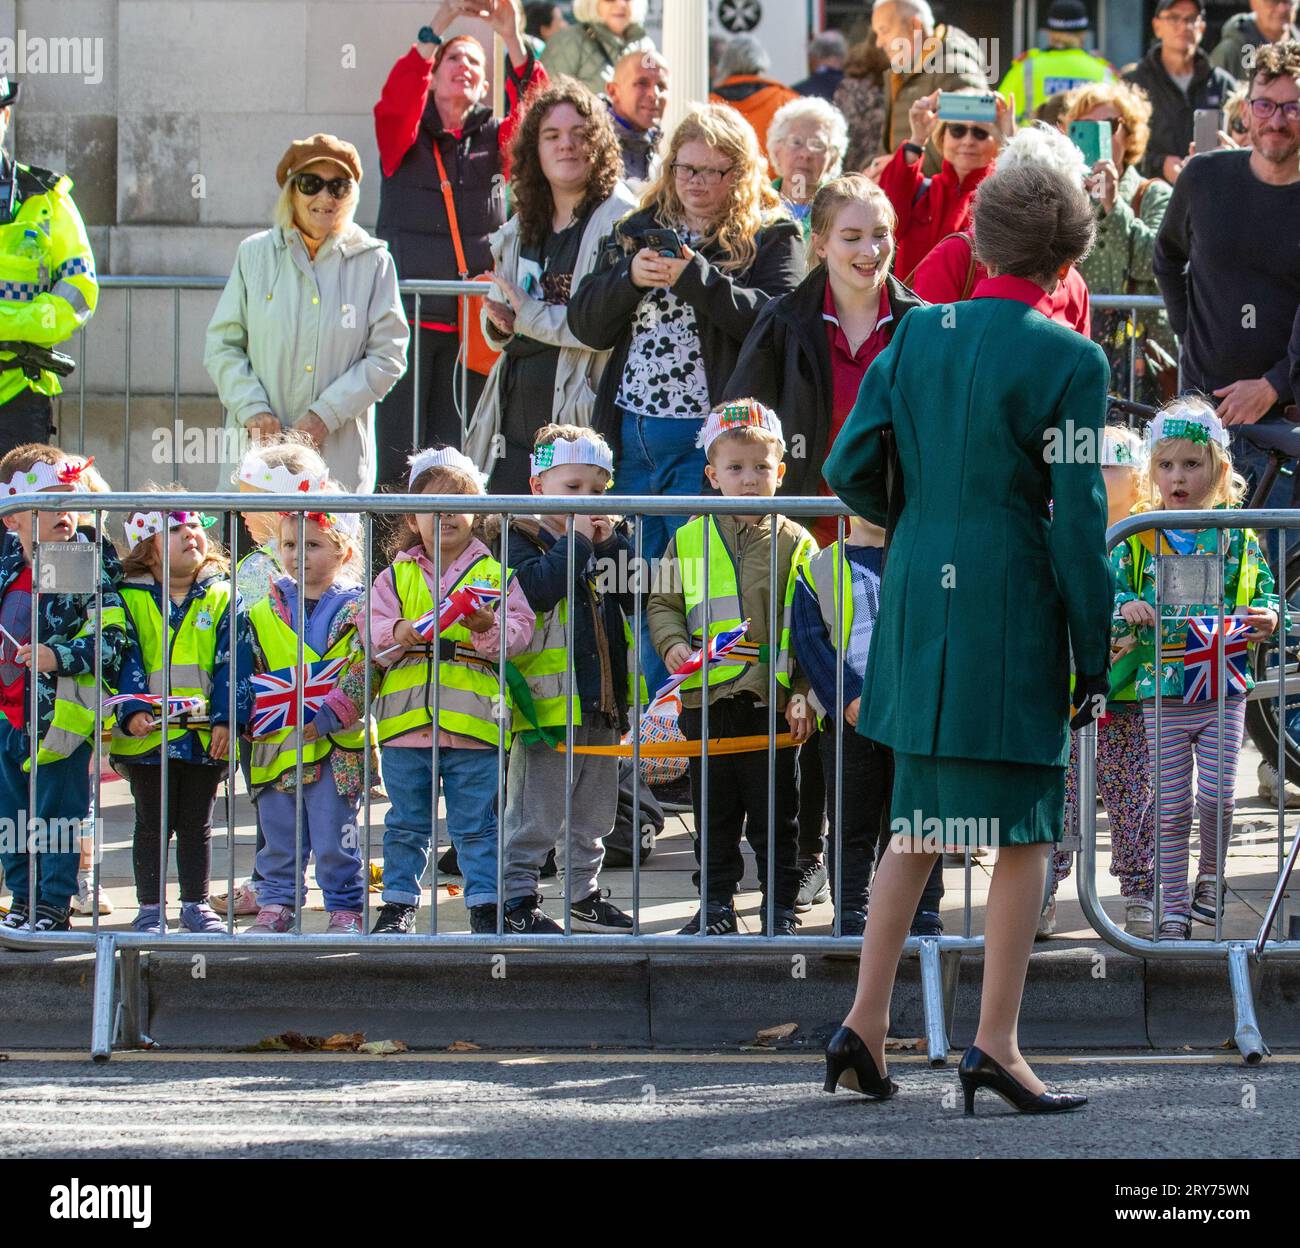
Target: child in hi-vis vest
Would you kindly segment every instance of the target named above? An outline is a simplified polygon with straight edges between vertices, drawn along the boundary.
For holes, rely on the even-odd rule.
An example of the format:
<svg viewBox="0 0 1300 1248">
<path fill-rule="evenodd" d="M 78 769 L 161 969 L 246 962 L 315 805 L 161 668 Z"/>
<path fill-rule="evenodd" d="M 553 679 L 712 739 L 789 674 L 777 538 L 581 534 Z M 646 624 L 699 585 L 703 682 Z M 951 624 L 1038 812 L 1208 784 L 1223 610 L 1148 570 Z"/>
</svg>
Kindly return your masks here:
<svg viewBox="0 0 1300 1248">
<path fill-rule="evenodd" d="M 302 660 L 304 667 L 344 660 L 337 674 L 318 673 L 322 688 L 332 682 L 315 714 L 300 732 L 296 727 L 296 687 L 290 705 L 270 707 L 266 724 L 255 715 L 249 775 L 265 843 L 257 856 L 259 914 L 249 933 L 283 933 L 292 926 L 297 895 L 294 866 L 301 861 L 300 889 L 305 897 L 307 860 L 314 854 L 317 883 L 323 895 L 330 933 L 361 933 L 365 883 L 358 815 L 363 786 L 366 739 L 364 646 L 362 638 L 365 592 L 361 585 L 360 517 L 354 513 L 308 512 L 302 522 L 303 582 L 299 587 L 299 520 L 296 513 L 278 516 L 277 549 L 288 571 L 248 613 L 256 671 L 291 681 L 299 666 L 299 597 L 303 613 Z M 302 759 L 302 845 L 300 854 L 296 842 L 299 754 Z M 330 496 L 324 493 L 315 500 L 328 507 Z M 378 688 L 378 671 L 373 672 L 372 692 Z"/>
<path fill-rule="evenodd" d="M 539 879 L 548 854 L 565 843 L 566 756 L 551 745 L 567 731 L 566 680 L 570 683 L 574 746 L 616 747 L 628 725 L 626 611 L 632 611 L 631 596 L 601 589 L 602 570 L 626 568 L 632 554 L 625 533 L 609 516 L 575 515 L 573 586 L 571 599 L 567 516 L 518 517 L 510 524 L 510 568 L 538 617 L 529 646 L 514 662 L 528 683 L 532 713 L 516 704 L 505 808 L 504 931 L 514 934 L 563 932 L 563 928 L 540 908 Z M 618 757 L 576 754 L 573 759 L 572 826 L 566 875 L 573 931 L 615 933 L 632 932 L 632 920 L 603 896 L 597 880 L 604 858 L 604 838 L 612 831 L 618 811 Z M 532 454 L 530 486 L 535 496 L 602 496 L 613 480 L 613 453 L 599 433 L 575 426 L 547 425 L 538 432 Z M 569 627 L 573 628 L 574 670 L 568 675 Z"/>
<path fill-rule="evenodd" d="M 110 686 L 115 680 L 128 644 L 121 602 L 105 561 L 100 563 L 101 611 L 97 643 L 94 594 L 60 592 L 45 576 L 53 565 L 41 564 L 35 638 L 33 633 L 33 543 L 76 542 L 79 502 L 68 496 L 82 489 L 84 462 L 48 445 L 30 444 L 15 448 L 0 460 L 0 498 L 27 497 L 43 510 L 6 515 L 0 551 L 0 773 L 0 813 L 10 828 L 33 835 L 3 847 L 0 860 L 12 898 L 3 926 L 41 931 L 67 931 L 70 902 L 76 893 L 81 832 L 90 804 L 90 765 L 98 691 L 95 681 L 95 649 L 101 647 L 103 680 Z M 29 796 L 33 737 L 36 745 L 36 798 L 34 811 Z M 35 898 L 31 894 L 29 844 L 35 859 Z M 37 672 L 34 724 L 30 674 Z"/>
<path fill-rule="evenodd" d="M 392 805 L 385 821 L 382 906 L 373 933 L 412 933 L 434 836 L 434 759 L 446 809 L 447 827 L 464 879 L 464 898 L 473 932 L 495 932 L 497 925 L 497 833 L 498 745 L 509 749 L 512 707 L 498 672 L 501 624 L 506 628 L 506 657 L 520 653 L 531 641 L 536 619 L 523 593 L 488 549 L 482 518 L 466 513 L 421 512 L 402 517 L 389 551 L 395 558 L 374 582 L 371 627 L 371 657 L 385 670 L 372 710 L 380 744 L 382 777 Z M 424 450 L 411 458 L 407 493 L 436 495 L 482 495 L 484 479 L 472 461 L 452 447 Z M 439 630 L 438 608 L 454 591 L 479 587 L 506 600 L 480 604 Z M 414 626 L 424 618 L 425 633 Z"/>
<path fill-rule="evenodd" d="M 160 877 L 162 841 L 175 835 L 183 930 L 195 932 L 223 931 L 222 921 L 208 903 L 212 813 L 217 789 L 227 771 L 230 749 L 230 680 L 233 672 L 251 672 L 246 617 L 233 599 L 228 558 L 221 546 L 206 536 L 215 519 L 196 512 L 133 512 L 125 521 L 129 551 L 123 562 L 122 594 L 132 645 L 122 666 L 119 693 L 161 696 L 164 692 L 164 667 L 170 669 L 170 696 L 202 698 L 204 707 L 191 727 L 188 716 L 170 715 L 168 725 L 168 811 L 162 813 L 160 706 L 139 699 L 118 706 L 110 748 L 113 767 L 128 779 L 135 805 L 133 852 L 138 912 L 131 926 L 138 932 L 159 933 L 164 923 L 165 882 Z M 247 680 L 235 681 L 235 732 L 246 726 L 252 697 Z M 237 663 L 231 667 L 229 613 L 234 612 Z M 168 542 L 168 580 L 164 586 L 163 542 Z M 163 609 L 168 611 L 165 641 Z"/>
<path fill-rule="evenodd" d="M 804 528 L 778 515 L 695 517 L 676 531 L 656 572 L 647 610 L 652 643 L 671 674 L 705 645 L 705 526 L 709 525 L 708 584 L 710 639 L 749 624 L 738 645 L 723 658 L 709 662 L 707 696 L 703 690 L 703 672 L 697 671 L 681 684 L 681 728 L 688 740 L 702 737 L 701 702 L 708 696 L 708 739 L 769 735 L 769 663 L 776 663 L 777 732 L 787 727 L 796 745 L 810 735 L 813 724 L 806 677 L 793 671 L 790 652 L 790 622 L 798 569 L 817 548 Z M 699 912 L 682 933 L 698 933 L 702 921 L 710 934 L 730 934 L 740 930 L 733 900 L 743 874 L 741 836 L 753 847 L 765 901 L 761 916 L 765 926 L 767 889 L 774 891 L 776 935 L 793 935 L 798 924 L 794 909 L 798 889 L 796 749 L 785 748 L 775 751 L 774 797 L 775 879 L 768 880 L 768 755 L 766 750 L 709 757 L 707 892 Z M 707 455 L 706 477 L 726 497 L 772 498 L 785 472 L 785 446 L 779 418 L 751 398 L 719 406 L 706 418 L 698 438 Z M 691 758 L 689 766 L 696 829 L 702 828 L 702 759 Z M 768 654 L 771 611 L 780 611 L 777 656 Z M 772 542 L 777 543 L 776 587 L 769 587 Z"/>
</svg>

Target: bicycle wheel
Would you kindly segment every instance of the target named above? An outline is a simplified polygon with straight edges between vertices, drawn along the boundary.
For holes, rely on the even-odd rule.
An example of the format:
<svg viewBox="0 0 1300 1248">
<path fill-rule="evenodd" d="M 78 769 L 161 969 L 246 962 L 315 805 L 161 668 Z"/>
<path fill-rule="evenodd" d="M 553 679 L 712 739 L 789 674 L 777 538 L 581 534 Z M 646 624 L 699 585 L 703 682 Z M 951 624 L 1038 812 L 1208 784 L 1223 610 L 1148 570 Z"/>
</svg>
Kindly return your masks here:
<svg viewBox="0 0 1300 1248">
<path fill-rule="evenodd" d="M 1257 685 L 1247 703 L 1245 721 L 1247 734 L 1264 759 L 1276 766 L 1278 757 L 1279 661 L 1278 640 L 1256 646 L 1252 660 L 1252 676 Z M 1292 620 L 1286 639 L 1285 777 L 1289 783 L 1300 786 L 1300 566 L 1288 567 L 1286 600 Z M 1294 554 L 1288 562 L 1294 565 L 1300 562 Z"/>
</svg>

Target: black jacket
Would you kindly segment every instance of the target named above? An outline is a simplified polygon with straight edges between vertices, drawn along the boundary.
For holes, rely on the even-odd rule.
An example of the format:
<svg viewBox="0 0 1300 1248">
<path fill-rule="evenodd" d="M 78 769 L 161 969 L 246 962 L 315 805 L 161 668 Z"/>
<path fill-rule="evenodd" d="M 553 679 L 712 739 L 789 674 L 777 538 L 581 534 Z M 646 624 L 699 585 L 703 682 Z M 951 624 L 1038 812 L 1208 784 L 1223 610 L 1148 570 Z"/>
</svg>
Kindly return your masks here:
<svg viewBox="0 0 1300 1248">
<path fill-rule="evenodd" d="M 1151 132 L 1147 150 L 1138 168 L 1144 177 L 1163 177 L 1163 162 L 1169 156 L 1185 158 L 1193 138 L 1194 114 L 1197 109 L 1222 108 L 1229 95 L 1237 88 L 1237 82 L 1228 72 L 1213 65 L 1205 51 L 1197 49 L 1194 60 L 1193 77 L 1185 96 L 1169 75 L 1161 61 L 1161 45 L 1157 42 L 1124 79 L 1143 88 L 1152 101 Z"/>
<path fill-rule="evenodd" d="M 781 216 L 758 232 L 756 256 L 747 270 L 734 276 L 715 267 L 722 254 L 713 246 L 698 252 L 673 289 L 677 295 L 694 308 L 711 405 L 720 402 L 746 337 L 765 303 L 796 288 L 805 264 L 802 231 L 796 222 Z M 635 314 L 645 291 L 631 283 L 630 264 L 647 230 L 659 227 L 650 210 L 638 210 L 620 222 L 604 245 L 595 270 L 581 282 L 568 304 L 567 322 L 574 335 L 595 350 L 611 352 L 596 398 L 593 423 L 618 454 L 621 422 L 615 405 L 631 341 Z"/>
<path fill-rule="evenodd" d="M 828 452 L 833 400 L 830 353 L 823 313 L 827 278 L 824 264 L 810 273 L 795 291 L 767 303 L 743 346 L 737 365 L 722 396 L 723 400 L 752 397 L 774 409 L 781 420 L 787 446 L 787 469 L 781 493 L 792 496 L 816 495 L 821 482 L 820 467 Z M 891 337 L 907 312 L 926 303 L 890 274 L 886 279 L 886 292 L 894 318 L 890 326 Z"/>
</svg>

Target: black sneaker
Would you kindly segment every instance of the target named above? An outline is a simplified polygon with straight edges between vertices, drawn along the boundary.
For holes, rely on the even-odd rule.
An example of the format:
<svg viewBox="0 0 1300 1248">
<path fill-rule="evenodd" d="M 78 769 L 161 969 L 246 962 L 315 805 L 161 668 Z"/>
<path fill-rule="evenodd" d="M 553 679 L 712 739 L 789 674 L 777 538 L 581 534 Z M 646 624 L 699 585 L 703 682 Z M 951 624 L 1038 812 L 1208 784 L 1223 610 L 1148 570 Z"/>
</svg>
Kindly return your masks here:
<svg viewBox="0 0 1300 1248">
<path fill-rule="evenodd" d="M 58 908 L 44 903 L 38 903 L 35 912 L 35 919 L 32 930 L 36 932 L 66 932 L 70 930 L 69 913 L 67 909 Z"/>
<path fill-rule="evenodd" d="M 652 794 L 666 813 L 689 813 L 692 809 L 691 792 L 689 775 L 685 774 L 683 776 L 666 784 L 657 786 L 649 786 Z"/>
<path fill-rule="evenodd" d="M 455 876 L 461 874 L 456 847 L 453 845 L 438 859 L 436 865 L 439 872 L 445 875 Z"/>
<path fill-rule="evenodd" d="M 737 934 L 739 929 L 737 916 L 733 905 L 716 905 L 710 904 L 707 908 L 707 932 L 709 936 Z M 702 911 L 697 911 L 696 915 L 679 931 L 678 935 L 699 935 L 701 916 Z"/>
<path fill-rule="evenodd" d="M 506 934 L 563 934 L 563 927 L 559 924 L 541 908 L 543 898 L 539 895 L 532 895 L 507 901 L 503 928 Z M 492 930 L 495 931 L 495 918 Z"/>
<path fill-rule="evenodd" d="M 774 934 L 778 936 L 790 936 L 795 935 L 800 924 L 794 909 L 788 909 L 777 907 L 774 914 Z M 760 907 L 760 934 L 767 935 L 767 911 L 765 904 Z"/>
<path fill-rule="evenodd" d="M 579 902 L 573 902 L 571 910 L 571 928 L 575 931 L 618 934 L 631 933 L 634 926 L 632 918 L 605 899 L 609 891 L 597 889 L 593 894 Z"/>
<path fill-rule="evenodd" d="M 0 928 L 13 930 L 27 927 L 29 912 L 27 902 L 16 901 L 11 904 L 9 912 L 0 922 Z"/>
<path fill-rule="evenodd" d="M 470 923 L 470 932 L 476 934 L 496 934 L 498 906 L 494 903 L 487 903 L 469 907 Z"/>
<path fill-rule="evenodd" d="M 371 934 L 409 934 L 414 931 L 417 913 L 417 906 L 398 903 L 385 903 L 381 908 L 377 919 L 371 930 Z"/>
<path fill-rule="evenodd" d="M 943 925 L 939 912 L 918 910 L 910 927 L 910 935 L 917 937 L 942 936 L 944 931 Z"/>
<path fill-rule="evenodd" d="M 828 901 L 831 895 L 827 869 L 824 861 L 809 860 L 800 865 L 801 875 L 799 887 L 793 910 L 799 913 L 805 913 L 815 905 Z"/>
<path fill-rule="evenodd" d="M 863 909 L 842 913 L 840 924 L 840 932 L 841 936 L 863 937 L 865 931 L 866 913 Z"/>
<path fill-rule="evenodd" d="M 558 874 L 558 870 L 556 860 L 556 852 L 553 847 L 548 853 L 544 863 L 540 870 L 539 874 L 541 878 L 555 878 Z"/>
</svg>

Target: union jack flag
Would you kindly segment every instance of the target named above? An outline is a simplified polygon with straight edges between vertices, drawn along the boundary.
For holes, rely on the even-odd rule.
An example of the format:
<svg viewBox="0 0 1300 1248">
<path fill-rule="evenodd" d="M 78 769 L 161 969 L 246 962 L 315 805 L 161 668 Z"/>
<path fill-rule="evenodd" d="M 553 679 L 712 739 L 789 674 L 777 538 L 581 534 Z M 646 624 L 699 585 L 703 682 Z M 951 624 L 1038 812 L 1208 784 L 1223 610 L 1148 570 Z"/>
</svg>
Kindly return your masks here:
<svg viewBox="0 0 1300 1248">
<path fill-rule="evenodd" d="M 169 701 L 169 718 L 184 715 L 195 717 L 204 717 L 207 709 L 205 700 L 202 696 L 172 695 Z M 154 710 L 156 718 L 160 718 L 164 699 L 161 695 L 128 693 L 113 695 L 103 700 L 102 705 L 103 710 L 108 711 L 129 702 L 136 701 L 143 702 Z"/>
<path fill-rule="evenodd" d="M 252 676 L 255 692 L 252 736 L 260 737 L 297 726 L 297 682 L 295 669 L 287 668 Z M 303 693 L 304 725 L 312 721 L 329 693 L 336 685 L 343 669 L 351 656 L 346 655 L 332 660 L 323 660 L 306 664 L 306 677 Z"/>
<path fill-rule="evenodd" d="M 668 698 L 687 678 L 702 668 L 704 661 L 702 649 L 696 651 L 672 674 L 667 682 L 658 690 L 647 711 L 648 714 Z M 737 627 L 713 636 L 709 642 L 709 661 L 711 665 L 723 658 L 743 639 L 750 623 L 747 619 Z"/>
<path fill-rule="evenodd" d="M 1217 616 L 1195 616 L 1188 619 L 1184 660 L 1184 686 L 1183 699 L 1185 703 L 1205 702 L 1217 699 L 1219 692 L 1219 620 Z M 1223 640 L 1226 665 L 1226 694 L 1230 695 L 1247 692 L 1247 634 L 1252 626 L 1249 620 L 1225 617 Z"/>
<path fill-rule="evenodd" d="M 426 640 L 430 640 L 465 617 L 473 614 L 483 606 L 501 600 L 501 588 L 484 585 L 464 585 L 453 591 L 435 608 L 412 622 L 414 629 Z"/>
</svg>

